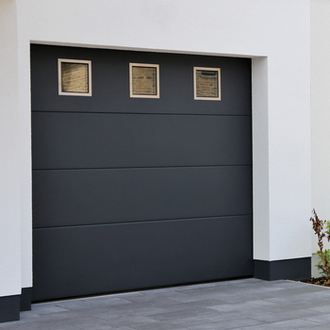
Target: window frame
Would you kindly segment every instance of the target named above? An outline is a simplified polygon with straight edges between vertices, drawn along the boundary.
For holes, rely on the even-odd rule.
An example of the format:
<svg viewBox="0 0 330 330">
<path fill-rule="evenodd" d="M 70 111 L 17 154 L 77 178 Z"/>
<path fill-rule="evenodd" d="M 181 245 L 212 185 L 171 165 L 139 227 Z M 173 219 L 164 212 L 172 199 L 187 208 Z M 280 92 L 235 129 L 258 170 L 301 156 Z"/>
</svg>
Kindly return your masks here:
<svg viewBox="0 0 330 330">
<path fill-rule="evenodd" d="M 194 100 L 203 100 L 220 101 L 221 99 L 221 68 L 201 67 L 195 67 L 193 68 L 194 82 Z M 216 97 L 198 97 L 197 94 L 197 71 L 200 71 L 198 70 L 207 71 L 217 71 L 218 73 L 218 96 Z"/>
<path fill-rule="evenodd" d="M 160 73 L 159 75 L 160 68 L 159 70 L 160 65 L 158 64 L 137 63 L 129 63 L 129 78 L 130 94 L 130 98 L 150 98 L 159 99 L 160 97 Z M 156 85 L 157 83 L 156 90 L 156 95 L 144 94 L 133 94 L 133 67 L 145 67 L 156 68 Z"/>
<path fill-rule="evenodd" d="M 58 95 L 75 96 L 92 96 L 92 62 L 91 60 L 71 59 L 62 58 L 58 58 Z M 88 92 L 66 92 L 62 91 L 62 63 L 68 63 L 87 64 L 88 66 Z"/>
</svg>

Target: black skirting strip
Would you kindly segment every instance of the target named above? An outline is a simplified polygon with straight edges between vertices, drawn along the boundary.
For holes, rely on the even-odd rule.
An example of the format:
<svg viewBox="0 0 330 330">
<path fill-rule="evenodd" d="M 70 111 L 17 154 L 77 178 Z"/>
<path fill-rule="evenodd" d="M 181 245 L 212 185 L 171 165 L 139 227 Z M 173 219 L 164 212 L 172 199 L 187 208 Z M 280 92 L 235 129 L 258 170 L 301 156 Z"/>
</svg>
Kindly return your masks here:
<svg viewBox="0 0 330 330">
<path fill-rule="evenodd" d="M 311 257 L 304 258 L 291 259 L 272 261 L 254 260 L 254 277 L 259 279 L 270 280 L 288 279 L 293 280 L 305 280 L 311 278 Z"/>
<path fill-rule="evenodd" d="M 28 287 L 30 288 L 22 288 L 22 291 L 20 299 L 20 311 L 27 311 L 31 310 L 32 291 L 32 288 Z"/>
<path fill-rule="evenodd" d="M 13 295 L 15 296 L 10 296 L 0 297 L 0 322 L 6 322 L 19 320 L 20 316 L 20 295 Z"/>
</svg>

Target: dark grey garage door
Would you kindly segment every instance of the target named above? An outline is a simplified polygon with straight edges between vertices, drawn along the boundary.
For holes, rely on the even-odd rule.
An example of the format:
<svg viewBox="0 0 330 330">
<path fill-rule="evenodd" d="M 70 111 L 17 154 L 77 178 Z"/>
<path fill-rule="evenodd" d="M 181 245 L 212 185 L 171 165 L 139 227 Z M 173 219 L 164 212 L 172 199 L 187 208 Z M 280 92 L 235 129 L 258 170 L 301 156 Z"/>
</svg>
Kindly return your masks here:
<svg viewBox="0 0 330 330">
<path fill-rule="evenodd" d="M 31 45 L 32 79 L 33 229 L 34 246 L 33 251 L 33 301 L 214 280 L 253 275 L 252 267 L 251 136 L 251 65 L 250 59 L 224 58 L 205 56 L 185 55 Z M 58 78 L 58 63 L 58 59 L 91 60 L 92 74 L 92 96 L 59 95 Z M 159 64 L 160 98 L 130 98 L 130 84 L 129 63 Z M 194 67 L 221 68 L 221 101 L 194 100 Z"/>
</svg>

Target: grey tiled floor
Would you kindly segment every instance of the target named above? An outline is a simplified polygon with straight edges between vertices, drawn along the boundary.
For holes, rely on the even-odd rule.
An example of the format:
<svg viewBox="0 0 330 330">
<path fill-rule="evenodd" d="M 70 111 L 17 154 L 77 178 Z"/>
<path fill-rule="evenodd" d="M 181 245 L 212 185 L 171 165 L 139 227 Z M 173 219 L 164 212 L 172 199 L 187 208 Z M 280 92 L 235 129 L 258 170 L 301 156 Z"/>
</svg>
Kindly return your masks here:
<svg viewBox="0 0 330 330">
<path fill-rule="evenodd" d="M 52 302 L 32 305 L 32 311 L 22 312 L 20 321 L 0 324 L 0 330 L 97 330 L 113 329 L 122 330 L 185 330 L 240 329 L 252 330 L 277 329 L 283 330 L 288 329 L 330 329 L 330 289 L 301 283 L 281 280 L 271 282 L 254 279 L 239 280 L 145 291 L 80 299 Z"/>
</svg>

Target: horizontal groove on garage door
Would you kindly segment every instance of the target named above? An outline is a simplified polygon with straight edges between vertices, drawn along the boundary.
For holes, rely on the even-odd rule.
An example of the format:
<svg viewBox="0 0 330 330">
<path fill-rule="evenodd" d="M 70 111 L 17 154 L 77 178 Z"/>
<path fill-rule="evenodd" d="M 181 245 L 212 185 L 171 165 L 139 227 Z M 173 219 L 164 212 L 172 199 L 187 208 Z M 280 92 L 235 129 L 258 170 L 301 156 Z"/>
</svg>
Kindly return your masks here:
<svg viewBox="0 0 330 330">
<path fill-rule="evenodd" d="M 110 110 L 105 112 L 106 111 L 99 112 L 95 111 L 91 112 L 85 111 L 73 111 L 62 109 L 62 111 L 56 110 L 50 110 L 50 111 L 43 109 L 45 110 L 32 110 L 32 112 L 41 113 L 59 113 L 80 114 L 78 113 L 83 114 L 90 113 L 88 114 L 118 115 L 149 115 L 170 116 L 211 116 L 209 117 L 216 116 L 220 117 L 223 116 L 233 116 L 231 117 L 242 116 L 251 117 L 251 114 L 231 114 L 229 113 L 225 114 L 209 113 L 211 114 L 205 113 L 198 113 L 194 114 L 188 113 L 179 113 L 151 112 L 115 112 Z"/>
<path fill-rule="evenodd" d="M 247 164 L 235 165 L 230 164 L 228 165 L 209 165 L 197 166 L 199 165 L 193 166 L 167 166 L 141 167 L 137 167 L 131 168 L 129 167 L 125 168 L 121 167 L 115 168 L 117 167 L 111 168 L 88 168 L 88 170 L 97 170 L 101 171 L 106 170 L 125 170 L 129 171 L 151 169 L 161 169 L 182 168 L 206 168 L 227 167 L 240 167 L 251 166 L 251 164 Z M 59 168 L 55 169 L 35 169 L 32 171 L 36 172 L 51 171 L 49 172 L 56 171 L 84 171 L 87 169 L 81 168 Z"/>
<path fill-rule="evenodd" d="M 146 221 L 143 220 L 139 221 L 133 221 L 119 222 L 121 223 L 116 222 L 110 223 L 112 222 L 106 223 L 98 223 L 86 224 L 80 225 L 82 224 L 72 225 L 55 226 L 47 227 L 35 227 L 34 230 L 45 230 L 53 228 L 64 228 L 85 227 L 93 227 L 109 225 L 110 226 L 125 225 L 150 223 L 150 221 L 155 222 L 161 222 L 159 223 L 165 222 L 186 221 L 204 220 L 215 219 L 221 219 L 226 218 L 231 221 L 235 219 L 235 218 L 242 217 L 251 216 L 251 214 L 240 214 L 236 215 L 224 215 L 220 217 L 216 216 L 212 217 L 188 218 L 190 219 L 161 219 Z"/>
</svg>

